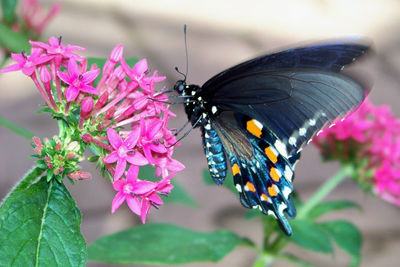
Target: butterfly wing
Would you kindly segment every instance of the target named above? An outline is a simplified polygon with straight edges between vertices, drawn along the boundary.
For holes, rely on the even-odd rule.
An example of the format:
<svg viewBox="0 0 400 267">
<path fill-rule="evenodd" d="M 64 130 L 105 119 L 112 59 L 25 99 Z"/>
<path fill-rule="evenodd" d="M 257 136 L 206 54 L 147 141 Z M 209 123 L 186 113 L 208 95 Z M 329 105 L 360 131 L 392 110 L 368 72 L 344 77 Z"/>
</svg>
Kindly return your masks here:
<svg viewBox="0 0 400 267">
<path fill-rule="evenodd" d="M 288 156 L 301 149 L 303 145 L 311 139 L 314 134 L 329 122 L 345 114 L 359 105 L 365 97 L 363 88 L 350 78 L 339 73 L 301 69 L 292 69 L 250 73 L 233 78 L 220 86 L 209 98 L 209 106 L 215 106 L 220 110 L 231 110 L 243 114 L 260 121 L 263 126 L 276 135 L 278 143 L 276 145 L 281 154 Z"/>
<path fill-rule="evenodd" d="M 291 49 L 271 54 L 261 56 L 247 61 L 230 68 L 214 76 L 205 83 L 202 88 L 205 91 L 214 91 L 219 85 L 232 78 L 242 75 L 246 73 L 289 68 L 306 69 L 316 69 L 337 72 L 363 54 L 367 51 L 370 45 L 369 41 L 358 38 L 354 38 L 343 42 L 328 43 Z"/>
<path fill-rule="evenodd" d="M 239 197 L 243 205 L 248 208 L 258 208 L 264 213 L 275 217 L 286 234 L 290 235 L 293 232 L 284 214 L 293 219 L 296 213 L 295 208 L 290 199 L 290 194 L 293 189 L 292 183 L 294 162 L 298 159 L 299 155 L 295 154 L 288 158 L 281 155 L 274 146 L 275 141 L 275 136 L 265 130 L 260 129 L 259 134 L 255 135 L 246 129 L 245 125 L 254 120 L 249 117 L 239 113 L 227 112 L 223 112 L 211 120 L 211 127 L 218 135 L 231 165 L 235 185 L 239 193 Z"/>
</svg>

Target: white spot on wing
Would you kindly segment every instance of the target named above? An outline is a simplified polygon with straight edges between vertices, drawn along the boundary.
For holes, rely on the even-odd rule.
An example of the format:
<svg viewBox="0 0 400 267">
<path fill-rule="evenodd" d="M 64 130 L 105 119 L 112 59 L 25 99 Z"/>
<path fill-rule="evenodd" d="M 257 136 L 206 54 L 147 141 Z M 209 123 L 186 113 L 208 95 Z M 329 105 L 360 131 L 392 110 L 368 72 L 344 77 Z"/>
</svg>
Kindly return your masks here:
<svg viewBox="0 0 400 267">
<path fill-rule="evenodd" d="M 277 150 L 283 157 L 288 158 L 288 154 L 287 152 L 286 145 L 278 139 L 277 141 L 276 139 L 274 146 Z"/>
<path fill-rule="evenodd" d="M 292 182 L 293 172 L 289 166 L 287 164 L 285 167 L 284 173 L 284 177 L 285 177 L 287 181 Z"/>
<path fill-rule="evenodd" d="M 240 184 L 236 184 L 236 186 L 235 186 L 238 192 L 241 193 L 242 191 L 242 186 L 241 188 Z"/>
</svg>

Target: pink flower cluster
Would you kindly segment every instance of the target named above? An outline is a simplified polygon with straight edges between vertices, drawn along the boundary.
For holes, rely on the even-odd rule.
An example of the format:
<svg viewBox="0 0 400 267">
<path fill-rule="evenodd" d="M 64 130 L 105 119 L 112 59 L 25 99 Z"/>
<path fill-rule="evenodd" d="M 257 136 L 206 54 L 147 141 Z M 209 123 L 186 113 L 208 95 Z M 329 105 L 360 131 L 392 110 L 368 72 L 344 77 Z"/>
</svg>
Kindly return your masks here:
<svg viewBox="0 0 400 267">
<path fill-rule="evenodd" d="M 0 72 L 20 70 L 32 79 L 54 116 L 68 122 L 68 126 L 65 131 L 71 140 L 81 142 L 81 147 L 94 146 L 98 147 L 100 152 L 96 156 L 101 161 L 103 168 L 111 174 L 114 189 L 118 192 L 112 204 L 112 212 L 116 211 L 122 203 L 126 200 L 129 207 L 135 214 L 140 215 L 144 224 L 151 205 L 156 207 L 164 203 L 158 195 L 167 195 L 173 187 L 170 183 L 171 178 L 178 172 L 184 169 L 183 165 L 172 157 L 177 141 L 175 137 L 168 127 L 169 119 L 176 115 L 169 110 L 168 97 L 162 92 L 155 92 L 155 84 L 166 79 L 162 76 L 158 76 L 157 71 L 150 75 L 146 59 L 140 60 L 131 68 L 123 57 L 123 46 L 119 45 L 114 48 L 101 70 L 94 64 L 88 69 L 88 60 L 74 53 L 74 51 L 85 49 L 79 46 L 63 45 L 60 38 L 51 37 L 48 43 L 36 42 L 30 42 L 33 46 L 30 56 L 24 53 L 11 55 L 17 63 L 1 69 Z M 154 177 L 161 177 L 157 182 L 139 180 L 138 175 L 139 166 L 150 165 L 155 169 Z M 95 83 L 96 78 L 101 72 L 101 79 Z M 79 136 L 79 140 L 73 140 L 74 136 Z M 74 170 L 78 175 L 80 170 Z"/>
<path fill-rule="evenodd" d="M 57 3 L 52 5 L 46 13 L 43 9 L 39 4 L 39 0 L 23 0 L 21 4 L 21 9 L 20 11 L 22 20 L 24 24 L 22 26 L 31 31 L 35 33 L 37 37 L 40 36 L 48 22 L 56 16 L 59 12 L 61 8 L 61 5 Z M 17 23 L 12 27 L 18 31 L 20 27 Z"/>
<path fill-rule="evenodd" d="M 370 103 L 367 97 L 361 106 L 344 120 L 336 122 L 336 126 L 324 130 L 321 134 L 314 138 L 314 143 L 326 157 L 339 159 L 343 162 L 347 163 L 351 162 L 357 166 L 362 177 L 356 178 L 360 182 L 369 185 L 377 195 L 394 204 L 400 206 L 400 119 L 397 119 L 391 112 L 389 106 L 385 105 L 377 107 Z M 368 177 L 368 173 L 373 173 L 372 177 Z M 366 160 L 365 164 L 361 163 Z"/>
</svg>

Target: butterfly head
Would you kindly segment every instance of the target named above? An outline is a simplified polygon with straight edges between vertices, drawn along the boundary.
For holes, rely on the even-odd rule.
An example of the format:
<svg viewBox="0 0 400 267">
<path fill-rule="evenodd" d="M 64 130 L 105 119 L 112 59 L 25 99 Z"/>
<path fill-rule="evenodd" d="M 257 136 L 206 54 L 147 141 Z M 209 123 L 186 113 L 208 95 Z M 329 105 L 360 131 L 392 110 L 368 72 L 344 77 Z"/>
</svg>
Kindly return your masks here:
<svg viewBox="0 0 400 267">
<path fill-rule="evenodd" d="M 185 87 L 186 89 L 188 85 L 187 84 L 185 81 L 186 80 L 178 80 L 175 84 L 174 86 L 174 90 L 180 95 L 182 95 L 184 90 L 185 90 Z"/>
</svg>

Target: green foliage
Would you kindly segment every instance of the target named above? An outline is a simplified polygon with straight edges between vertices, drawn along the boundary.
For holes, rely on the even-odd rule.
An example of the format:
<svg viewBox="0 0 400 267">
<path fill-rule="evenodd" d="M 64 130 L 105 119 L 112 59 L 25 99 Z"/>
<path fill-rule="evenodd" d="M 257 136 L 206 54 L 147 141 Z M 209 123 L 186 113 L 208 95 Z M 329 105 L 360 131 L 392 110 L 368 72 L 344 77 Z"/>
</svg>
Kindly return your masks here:
<svg viewBox="0 0 400 267">
<path fill-rule="evenodd" d="M 222 230 L 204 233 L 194 231 L 177 226 L 168 224 L 148 224 L 131 228 L 127 230 L 103 237 L 93 243 L 89 247 L 89 260 L 93 261 L 124 264 L 182 264 L 186 263 L 210 261 L 215 262 L 220 260 L 237 246 L 243 244 L 247 244 L 248 241 L 227 230 Z"/>
<path fill-rule="evenodd" d="M 1 3 L 3 20 L 8 24 L 14 23 L 16 19 L 15 12 L 16 14 L 16 9 L 18 2 L 17 0 L 2 0 Z"/>
<path fill-rule="evenodd" d="M 358 266 L 361 260 L 361 255 L 362 237 L 359 231 L 354 225 L 349 222 L 345 221 L 330 221 L 328 222 L 320 223 L 319 227 L 329 235 L 331 239 L 335 241 L 338 247 L 339 247 L 348 253 L 352 256 L 352 260 L 350 266 Z"/>
<path fill-rule="evenodd" d="M 0 47 L 6 48 L 7 49 L 12 52 L 16 53 L 20 53 L 23 51 L 30 51 L 30 46 L 27 38 L 24 34 L 19 32 L 15 32 L 10 28 L 2 23 L 0 23 Z"/>
<path fill-rule="evenodd" d="M 63 184 L 53 180 L 49 183 L 46 182 L 46 177 L 42 177 L 37 183 L 31 184 L 39 170 L 35 168 L 26 177 L 21 184 L 17 186 L 14 190 L 4 202 L 0 208 L 0 266 L 85 266 L 86 258 L 86 246 L 85 241 L 80 232 L 81 215 L 72 198 Z"/>
<path fill-rule="evenodd" d="M 306 249 L 318 252 L 325 253 L 332 253 L 333 249 L 327 233 L 320 228 L 318 224 L 311 221 L 305 219 L 301 220 L 295 220 L 291 221 L 292 231 L 293 229 L 293 235 L 290 237 L 288 237 L 288 240 Z"/>
<path fill-rule="evenodd" d="M 337 211 L 339 210 L 352 208 L 356 208 L 360 210 L 362 209 L 360 205 L 354 202 L 345 200 L 341 200 L 337 201 L 332 201 L 320 203 L 313 208 L 309 213 L 307 217 L 310 219 L 314 219 L 318 218 L 326 213 L 333 211 Z"/>
</svg>

